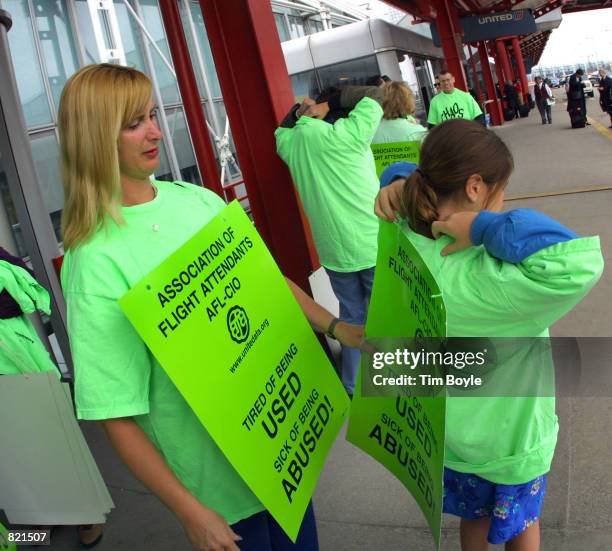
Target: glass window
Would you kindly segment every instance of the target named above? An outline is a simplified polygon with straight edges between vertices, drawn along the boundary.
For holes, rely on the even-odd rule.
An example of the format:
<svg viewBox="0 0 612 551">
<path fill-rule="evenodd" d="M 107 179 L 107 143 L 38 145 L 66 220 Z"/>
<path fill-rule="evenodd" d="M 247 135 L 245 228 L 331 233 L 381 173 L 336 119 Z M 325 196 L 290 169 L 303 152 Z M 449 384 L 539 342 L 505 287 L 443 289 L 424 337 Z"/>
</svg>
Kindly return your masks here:
<svg viewBox="0 0 612 551">
<path fill-rule="evenodd" d="M 201 185 L 201 178 L 197 167 L 189 133 L 186 124 L 184 113 L 182 108 L 177 108 L 172 110 L 167 111 L 167 117 L 170 134 L 168 138 L 172 140 L 176 154 L 181 174 L 181 179 L 187 182 Z"/>
<path fill-rule="evenodd" d="M 285 18 L 284 14 L 274 13 L 274 17 L 280 41 L 282 42 L 287 41 L 291 39 Z"/>
<path fill-rule="evenodd" d="M 44 202 L 51 219 L 58 242 L 62 242 L 61 231 L 61 214 L 63 207 L 64 197 L 59 162 L 59 145 L 54 130 L 46 133 L 31 135 L 31 142 L 32 154 Z"/>
<path fill-rule="evenodd" d="M 196 30 L 198 41 L 203 58 L 204 63 L 210 89 L 213 97 L 221 97 L 221 90 L 206 30 L 202 13 L 198 2 L 190 2 L 192 16 Z"/>
<path fill-rule="evenodd" d="M 309 30 L 310 34 L 313 34 L 324 30 L 324 28 L 322 22 L 317 20 L 310 19 L 308 22 Z"/>
<path fill-rule="evenodd" d="M 32 21 L 30 15 L 27 0 L 2 0 L 1 6 L 12 15 L 13 25 L 8 35 L 9 44 L 21 102 L 27 126 L 29 127 L 52 123 L 52 117 L 42 75 L 40 60 L 38 55 L 33 33 Z"/>
<path fill-rule="evenodd" d="M 305 36 L 304 22 L 300 17 L 292 15 L 288 15 L 287 18 L 289 22 L 289 27 L 291 38 L 296 38 L 300 37 Z"/>
<path fill-rule="evenodd" d="M 369 79 L 376 75 L 380 74 L 378 64 L 375 56 L 370 56 L 359 59 L 340 63 L 317 69 L 322 89 L 324 89 L 330 86 L 357 85 L 365 85 Z"/>
<path fill-rule="evenodd" d="M 140 0 L 143 22 L 147 30 L 166 59 L 172 64 L 172 61 L 158 5 L 157 0 Z M 157 51 L 150 45 L 153 63 L 155 72 L 162 95 L 162 99 L 165 104 L 178 103 L 181 101 L 176 80 L 172 73 L 163 61 Z M 136 21 L 130 16 L 130 21 L 133 27 L 135 36 L 139 36 L 139 32 Z M 148 40 L 146 37 L 142 40 Z"/>
<path fill-rule="evenodd" d="M 76 53 L 70 28 L 64 0 L 34 0 L 33 5 L 41 48 L 45 61 L 46 71 L 54 105 L 57 111 L 60 95 L 66 81 L 77 69 L 78 65 Z"/>
<path fill-rule="evenodd" d="M 18 222 L 16 210 L 8 186 L 8 178 L 2 151 L 0 149 L 0 246 L 4 247 L 22 258 L 28 256 L 21 229 Z"/>
<path fill-rule="evenodd" d="M 160 156 L 160 165 L 155 174 L 155 179 L 160 180 L 169 181 L 173 181 L 174 177 L 171 170 L 170 164 L 166 150 L 167 145 L 166 140 L 162 140 L 161 145 L 163 146 L 159 148 Z M 167 139 L 170 140 L 169 136 Z"/>
<path fill-rule="evenodd" d="M 115 13 L 117 17 L 117 23 L 121 37 L 121 41 L 126 62 L 130 67 L 134 67 L 145 73 L 148 73 L 142 53 L 140 39 L 138 32 L 138 28 L 135 23 L 124 4 L 115 0 Z"/>
<path fill-rule="evenodd" d="M 316 98 L 320 92 L 316 79 L 315 70 L 305 72 L 291 75 L 292 86 L 296 102 L 301 102 L 306 97 Z"/>
<path fill-rule="evenodd" d="M 77 22 L 79 29 L 81 38 L 85 52 L 85 60 L 87 64 L 99 63 L 100 59 L 95 38 L 93 27 L 87 2 L 87 0 L 76 0 L 75 5 L 77 18 Z"/>
</svg>

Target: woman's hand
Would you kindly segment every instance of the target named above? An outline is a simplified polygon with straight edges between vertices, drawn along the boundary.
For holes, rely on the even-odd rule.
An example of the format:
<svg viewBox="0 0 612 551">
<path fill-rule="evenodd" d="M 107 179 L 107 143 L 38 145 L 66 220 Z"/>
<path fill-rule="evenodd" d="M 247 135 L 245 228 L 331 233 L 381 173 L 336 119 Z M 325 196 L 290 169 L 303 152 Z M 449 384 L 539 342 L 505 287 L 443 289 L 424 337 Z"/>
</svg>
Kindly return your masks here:
<svg viewBox="0 0 612 551">
<path fill-rule="evenodd" d="M 346 346 L 360 349 L 362 351 L 372 355 L 377 350 L 370 344 L 364 340 L 364 329 L 363 325 L 356 325 L 341 321 L 339 321 L 336 325 L 333 332 L 335 337 L 341 344 Z"/>
<path fill-rule="evenodd" d="M 380 218 L 390 221 L 394 221 L 398 218 L 396 213 L 401 210 L 401 198 L 406 180 L 403 178 L 399 178 L 387 186 L 381 189 L 376 197 L 375 208 L 375 214 Z"/>
<path fill-rule="evenodd" d="M 355 348 L 361 348 L 363 344 L 364 334 L 364 329 L 363 325 L 356 325 L 341 321 L 339 321 L 336 325 L 333 331 L 334 337 L 343 345 Z"/>
<path fill-rule="evenodd" d="M 198 506 L 192 509 L 187 517 L 181 519 L 183 527 L 190 542 L 196 551 L 240 551 L 235 542 L 243 539 L 235 533 L 221 516 L 214 511 L 198 503 Z"/>
<path fill-rule="evenodd" d="M 443 221 L 434 221 L 432 225 L 432 232 L 435 239 L 439 238 L 443 234 L 447 235 L 454 238 L 454 242 L 445 247 L 441 252 L 441 256 L 446 256 L 465 249 L 473 245 L 470 234 L 472 224 L 479 212 L 459 212 L 453 214 Z"/>
</svg>

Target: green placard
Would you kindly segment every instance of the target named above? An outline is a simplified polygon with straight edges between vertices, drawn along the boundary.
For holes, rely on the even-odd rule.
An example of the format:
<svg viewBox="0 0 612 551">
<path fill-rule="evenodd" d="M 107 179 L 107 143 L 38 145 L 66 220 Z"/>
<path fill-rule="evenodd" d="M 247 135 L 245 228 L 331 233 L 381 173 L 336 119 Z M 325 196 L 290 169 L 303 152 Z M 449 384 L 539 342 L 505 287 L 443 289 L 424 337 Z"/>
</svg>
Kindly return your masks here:
<svg viewBox="0 0 612 551">
<path fill-rule="evenodd" d="M 373 154 L 376 168 L 376 172 L 378 177 L 387 166 L 396 162 L 406 161 L 410 162 L 419 163 L 421 141 L 411 141 L 409 142 L 398 142 L 379 144 L 372 144 L 371 147 Z"/>
<path fill-rule="evenodd" d="M 0 522 L 0 551 L 17 551 L 17 546 L 11 542 L 9 545 L 8 538 L 8 530 Z"/>
<path fill-rule="evenodd" d="M 280 271 L 259 235 L 239 204 L 234 201 L 185 244 L 142 280 L 120 300 L 121 307 L 176 386 L 229 460 L 260 500 L 294 541 L 326 456 L 343 422 L 349 403 L 346 394 Z"/>
<path fill-rule="evenodd" d="M 362 395 L 361 377 L 368 377 L 371 372 L 371 356 L 362 355 L 362 367 L 351 409 L 347 439 L 381 463 L 400 480 L 412 495 L 421 509 L 431 529 L 435 544 L 439 549 L 443 493 L 443 474 L 446 396 L 444 390 L 426 397 L 406 386 L 396 396 L 370 397 Z M 380 351 L 381 344 L 403 342 L 412 337 L 438 337 L 443 338 L 446 333 L 446 314 L 439 287 L 418 253 L 404 234 L 400 225 L 381 221 L 375 277 L 365 333 Z"/>
</svg>

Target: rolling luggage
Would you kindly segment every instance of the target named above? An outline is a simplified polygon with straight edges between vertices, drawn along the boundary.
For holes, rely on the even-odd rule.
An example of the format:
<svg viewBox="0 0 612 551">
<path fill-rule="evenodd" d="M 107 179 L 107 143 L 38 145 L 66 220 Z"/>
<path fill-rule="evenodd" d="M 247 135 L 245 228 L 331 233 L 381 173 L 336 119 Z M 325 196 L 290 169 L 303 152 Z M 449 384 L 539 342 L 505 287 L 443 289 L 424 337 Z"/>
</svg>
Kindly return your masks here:
<svg viewBox="0 0 612 551">
<path fill-rule="evenodd" d="M 515 117 L 515 111 L 507 107 L 506 106 L 503 110 L 504 120 L 508 122 L 509 121 L 513 120 Z"/>
<path fill-rule="evenodd" d="M 577 107 L 572 109 L 568 112 L 570 117 L 571 127 L 574 128 L 584 128 L 586 125 L 586 117 L 580 107 Z"/>
<path fill-rule="evenodd" d="M 519 114 L 521 118 L 523 118 L 528 117 L 530 109 L 529 104 L 519 105 Z"/>
</svg>

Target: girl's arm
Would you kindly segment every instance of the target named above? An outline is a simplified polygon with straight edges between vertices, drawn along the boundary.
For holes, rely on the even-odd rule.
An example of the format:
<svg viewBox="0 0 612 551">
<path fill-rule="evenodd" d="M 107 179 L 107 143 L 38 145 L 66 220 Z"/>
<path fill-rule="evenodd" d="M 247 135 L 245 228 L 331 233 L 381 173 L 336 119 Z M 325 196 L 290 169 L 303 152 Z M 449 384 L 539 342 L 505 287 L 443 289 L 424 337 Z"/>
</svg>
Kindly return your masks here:
<svg viewBox="0 0 612 551">
<path fill-rule="evenodd" d="M 488 211 L 455 213 L 446 220 L 434 222 L 432 226 L 433 235 L 437 238 L 441 233 L 452 237 L 456 240 L 441 251 L 443 255 L 451 254 L 473 245 L 483 245 L 490 255 L 516 265 L 533 254 L 549 246 L 578 238 L 576 233 L 544 214 L 531 209 L 516 209 L 502 213 L 496 213 Z"/>
<path fill-rule="evenodd" d="M 207 551 L 240 551 L 235 542 L 241 539 L 229 526 L 223 517 L 200 503 L 182 484 L 170 469 L 160 454 L 133 419 L 129 417 L 104 420 L 101 423 L 112 445 L 133 474 L 163 502 L 177 517 L 182 524 L 189 540 L 195 549 Z"/>
<path fill-rule="evenodd" d="M 599 280 L 603 270 L 603 258 L 598 236 L 580 238 L 573 232 L 543 214 L 525 209 L 504 213 L 456 213 L 443 222 L 435 221 L 432 228 L 435 237 L 443 233 L 455 238 L 455 242 L 443 249 L 442 254 L 449 254 L 473 244 L 482 244 L 489 254 L 501 260 L 494 273 L 480 274 L 473 282 L 475 289 L 489 286 L 496 289 L 497 301 L 514 317 L 518 316 L 537 331 L 543 331 L 565 315 L 580 302 Z"/>
<path fill-rule="evenodd" d="M 304 314 L 315 331 L 321 333 L 328 333 L 331 323 L 337 319 L 328 311 L 317 303 L 290 279 L 285 278 Z M 360 348 L 365 351 L 369 352 L 370 348 L 364 341 L 363 326 L 350 324 L 342 321 L 337 321 L 331 333 L 340 343 L 350 347 Z"/>
</svg>

